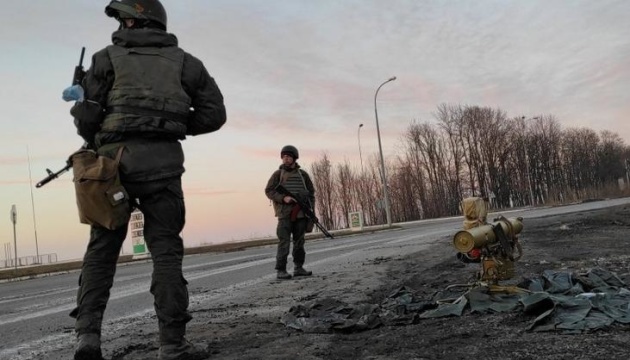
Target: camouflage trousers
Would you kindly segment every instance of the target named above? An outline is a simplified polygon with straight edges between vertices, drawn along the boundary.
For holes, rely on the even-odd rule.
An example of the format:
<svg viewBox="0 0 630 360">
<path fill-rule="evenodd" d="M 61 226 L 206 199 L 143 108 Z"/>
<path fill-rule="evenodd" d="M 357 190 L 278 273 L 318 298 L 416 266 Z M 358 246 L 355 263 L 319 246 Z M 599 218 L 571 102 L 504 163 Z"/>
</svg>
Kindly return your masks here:
<svg viewBox="0 0 630 360">
<path fill-rule="evenodd" d="M 154 304 L 161 331 L 175 328 L 179 332 L 191 318 L 188 309 L 189 301 L 186 281 L 182 273 L 182 262 L 184 250 L 183 241 L 180 235 L 185 222 L 185 209 L 180 177 L 172 179 L 143 183 L 123 183 L 132 199 L 137 199 L 139 208 L 144 215 L 144 237 L 153 261 L 153 270 L 150 291 L 154 297 Z M 109 299 L 120 251 L 128 229 L 128 224 L 116 230 L 109 230 L 99 226 L 92 226 L 88 245 L 84 256 L 77 297 L 77 307 L 69 314 L 76 319 L 75 330 L 78 334 L 89 333 L 100 333 L 103 314 Z"/>
<path fill-rule="evenodd" d="M 279 240 L 277 250 L 275 270 L 286 270 L 287 261 L 290 250 L 291 238 L 293 241 L 293 248 L 292 253 L 294 265 L 296 267 L 302 267 L 305 261 L 305 251 L 304 247 L 305 241 L 305 234 L 307 222 L 307 218 L 301 218 L 293 221 L 289 218 L 278 219 L 277 232 L 277 236 Z"/>
</svg>

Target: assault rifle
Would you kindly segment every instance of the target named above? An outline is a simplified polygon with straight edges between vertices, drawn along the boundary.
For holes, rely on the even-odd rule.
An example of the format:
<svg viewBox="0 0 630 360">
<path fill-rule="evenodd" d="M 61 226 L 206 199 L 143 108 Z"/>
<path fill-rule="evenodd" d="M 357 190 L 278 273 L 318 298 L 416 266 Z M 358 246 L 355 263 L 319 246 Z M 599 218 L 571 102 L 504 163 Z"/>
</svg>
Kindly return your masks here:
<svg viewBox="0 0 630 360">
<path fill-rule="evenodd" d="M 80 85 L 85 75 L 85 71 L 83 66 L 83 62 L 85 51 L 85 47 L 82 47 L 80 57 L 79 64 L 75 67 L 72 80 L 72 85 Z M 46 169 L 48 176 L 36 184 L 36 187 L 39 188 L 43 186 L 52 180 L 55 179 L 67 171 L 72 167 L 72 162 L 68 159 L 65 167 L 56 172 L 51 171 L 50 169 Z M 85 147 L 86 143 L 82 146 Z"/>
<path fill-rule="evenodd" d="M 46 169 L 48 176 L 36 184 L 36 187 L 39 188 L 43 186 L 52 180 L 55 179 L 67 171 L 72 167 L 72 163 L 68 159 L 66 166 L 58 171 L 56 172 L 51 171 L 50 169 Z"/>
<path fill-rule="evenodd" d="M 296 200 L 297 203 L 303 212 L 305 216 L 313 222 L 321 231 L 326 237 L 333 239 L 333 235 L 330 233 L 322 226 L 310 205 L 308 201 L 301 196 L 297 196 L 293 194 L 287 189 L 282 185 L 280 184 L 275 187 L 276 191 L 286 196 L 289 196 Z"/>
</svg>

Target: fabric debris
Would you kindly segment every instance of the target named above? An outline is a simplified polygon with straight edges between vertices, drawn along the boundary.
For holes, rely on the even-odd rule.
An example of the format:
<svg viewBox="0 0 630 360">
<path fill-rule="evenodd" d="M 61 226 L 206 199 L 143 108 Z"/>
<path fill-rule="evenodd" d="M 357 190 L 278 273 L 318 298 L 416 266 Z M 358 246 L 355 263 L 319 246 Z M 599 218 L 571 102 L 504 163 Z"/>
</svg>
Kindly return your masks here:
<svg viewBox="0 0 630 360">
<path fill-rule="evenodd" d="M 603 328 L 616 324 L 630 324 L 630 291 L 625 287 L 625 283 L 615 274 L 602 268 L 594 268 L 585 273 L 545 270 L 540 277 L 525 279 L 515 287 L 492 287 L 480 285 L 465 287 L 458 292 L 450 289 L 432 295 L 430 299 L 417 299 L 413 290 L 405 286 L 395 289 L 379 304 L 363 304 L 351 305 L 332 298 L 326 298 L 313 301 L 307 304 L 294 306 L 280 320 L 288 327 L 310 333 L 355 332 L 373 329 L 380 326 L 402 326 L 418 323 L 423 319 L 465 315 L 466 311 L 473 313 L 502 313 L 520 311 L 535 318 L 526 330 L 533 331 L 559 331 L 565 333 L 579 333 Z M 513 291 L 495 292 L 496 288 L 503 289 L 510 289 Z"/>
</svg>

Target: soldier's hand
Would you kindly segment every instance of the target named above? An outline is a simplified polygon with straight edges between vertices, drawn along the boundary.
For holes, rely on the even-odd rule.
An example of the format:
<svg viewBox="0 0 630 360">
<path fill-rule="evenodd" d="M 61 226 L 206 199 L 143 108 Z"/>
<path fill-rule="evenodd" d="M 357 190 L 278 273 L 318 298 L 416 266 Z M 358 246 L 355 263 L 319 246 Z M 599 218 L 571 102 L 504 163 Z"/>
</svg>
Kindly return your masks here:
<svg viewBox="0 0 630 360">
<path fill-rule="evenodd" d="M 286 196 L 283 198 L 283 202 L 287 204 L 293 203 L 297 201 L 292 197 L 290 196 Z"/>
</svg>

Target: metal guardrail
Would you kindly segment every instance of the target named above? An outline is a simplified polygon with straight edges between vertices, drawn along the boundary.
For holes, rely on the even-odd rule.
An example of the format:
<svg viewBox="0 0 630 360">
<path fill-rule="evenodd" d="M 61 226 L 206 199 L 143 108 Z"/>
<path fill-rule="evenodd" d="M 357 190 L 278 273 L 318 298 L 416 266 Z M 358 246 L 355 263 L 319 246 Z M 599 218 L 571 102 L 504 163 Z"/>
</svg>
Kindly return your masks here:
<svg viewBox="0 0 630 360">
<path fill-rule="evenodd" d="M 56 252 L 51 254 L 44 254 L 37 256 L 26 256 L 17 258 L 17 265 L 18 267 L 39 265 L 50 264 L 58 262 Z M 0 268 L 11 268 L 16 266 L 16 262 L 15 259 L 8 258 L 10 259 L 0 260 Z"/>
</svg>

